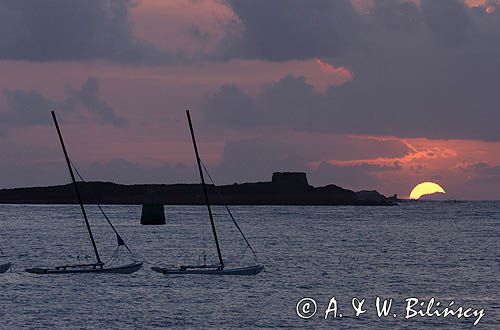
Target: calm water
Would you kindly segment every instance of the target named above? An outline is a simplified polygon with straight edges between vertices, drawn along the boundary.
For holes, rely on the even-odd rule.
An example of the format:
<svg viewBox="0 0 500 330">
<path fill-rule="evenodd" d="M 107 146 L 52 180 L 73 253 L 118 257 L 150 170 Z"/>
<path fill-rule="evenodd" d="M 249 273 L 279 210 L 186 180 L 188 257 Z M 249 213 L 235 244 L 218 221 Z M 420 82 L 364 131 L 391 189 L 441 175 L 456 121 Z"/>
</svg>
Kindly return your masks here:
<svg viewBox="0 0 500 330">
<path fill-rule="evenodd" d="M 217 260 L 204 207 L 166 206 L 167 226 L 139 226 L 140 206 L 105 206 L 106 211 L 131 248 L 146 261 L 143 269 L 133 275 L 77 275 L 39 276 L 23 273 L 24 267 L 56 265 L 74 261 L 77 256 L 91 255 L 91 248 L 77 206 L 0 206 L 0 245 L 9 260 L 13 262 L 13 270 L 0 276 L 0 326 L 7 329 L 32 328 L 125 329 L 179 327 L 186 328 L 285 327 L 382 329 L 387 328 L 419 329 L 441 327 L 450 329 L 471 328 L 475 318 L 413 318 L 405 321 L 405 298 L 412 297 L 428 300 L 433 296 L 447 306 L 452 299 L 456 306 L 484 308 L 485 312 L 476 329 L 500 329 L 500 304 L 499 300 L 500 276 L 500 202 L 478 202 L 457 203 L 435 202 L 431 203 L 408 203 L 395 207 L 233 207 L 234 213 L 259 255 L 259 261 L 266 266 L 266 271 L 254 277 L 235 277 L 201 276 L 167 277 L 149 270 L 152 265 L 172 265 L 199 261 L 205 248 L 208 262 Z M 250 252 L 221 208 L 215 208 L 222 250 L 229 267 L 253 262 Z M 104 259 L 109 258 L 115 246 L 114 236 L 94 207 L 88 207 L 96 238 Z M 295 310 L 297 302 L 304 297 L 315 298 L 318 308 L 317 314 L 307 320 L 299 319 Z M 394 299 L 390 317 L 378 319 L 374 306 L 376 296 Z M 325 308 L 334 295 L 343 318 L 323 320 Z M 350 302 L 353 297 L 365 298 L 366 313 L 356 318 Z"/>
</svg>

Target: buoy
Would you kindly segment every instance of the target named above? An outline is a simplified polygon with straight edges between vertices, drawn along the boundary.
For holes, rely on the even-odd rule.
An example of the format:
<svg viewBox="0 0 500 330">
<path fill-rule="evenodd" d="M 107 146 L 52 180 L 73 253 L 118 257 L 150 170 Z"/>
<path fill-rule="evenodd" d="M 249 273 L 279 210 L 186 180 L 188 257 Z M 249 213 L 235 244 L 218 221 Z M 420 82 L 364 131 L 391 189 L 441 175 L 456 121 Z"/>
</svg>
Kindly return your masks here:
<svg viewBox="0 0 500 330">
<path fill-rule="evenodd" d="M 162 204 L 143 204 L 142 209 L 141 221 L 141 225 L 165 225 L 165 220 L 164 205 Z"/>
</svg>

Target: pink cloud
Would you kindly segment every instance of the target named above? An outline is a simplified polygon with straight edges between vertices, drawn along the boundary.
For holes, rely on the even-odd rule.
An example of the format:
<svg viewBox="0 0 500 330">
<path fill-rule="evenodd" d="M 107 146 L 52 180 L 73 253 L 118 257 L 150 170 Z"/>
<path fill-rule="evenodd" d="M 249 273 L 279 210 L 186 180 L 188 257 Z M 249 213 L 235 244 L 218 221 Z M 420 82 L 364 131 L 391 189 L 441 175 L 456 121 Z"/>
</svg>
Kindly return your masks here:
<svg viewBox="0 0 500 330">
<path fill-rule="evenodd" d="M 314 59 L 314 61 L 319 67 L 323 74 L 316 74 L 313 78 L 308 78 L 308 82 L 312 83 L 318 90 L 322 91 L 326 90 L 330 86 L 341 85 L 354 79 L 354 73 L 347 68 L 342 66 L 336 67 L 332 65 L 325 62 L 318 58 Z"/>
</svg>

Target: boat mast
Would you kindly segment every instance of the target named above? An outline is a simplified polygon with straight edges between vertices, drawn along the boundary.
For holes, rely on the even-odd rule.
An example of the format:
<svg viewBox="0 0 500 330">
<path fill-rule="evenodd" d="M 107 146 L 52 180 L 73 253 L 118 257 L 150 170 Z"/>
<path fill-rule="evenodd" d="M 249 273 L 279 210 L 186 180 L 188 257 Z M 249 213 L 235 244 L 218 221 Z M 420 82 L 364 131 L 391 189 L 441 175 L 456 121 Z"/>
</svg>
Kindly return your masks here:
<svg viewBox="0 0 500 330">
<path fill-rule="evenodd" d="M 103 264 L 100 258 L 96 244 L 89 223 L 87 216 L 77 184 L 68 154 L 66 150 L 62 135 L 56 118 L 55 112 L 51 111 L 52 116 L 58 135 L 62 148 L 68 167 L 70 174 L 74 187 L 81 209 L 85 222 L 93 247 L 95 253 L 96 259 L 98 264 Z"/>
<path fill-rule="evenodd" d="M 217 249 L 217 251 L 221 268 L 224 268 L 224 264 L 220 248 L 216 230 L 211 209 L 211 206 L 209 200 L 203 173 L 201 165 L 201 162 L 198 151 L 190 115 L 189 110 L 186 110 L 186 113 L 188 121 L 192 139 L 193 144 L 196 158 L 203 189 L 205 199 L 210 219 L 212 231 Z"/>
</svg>

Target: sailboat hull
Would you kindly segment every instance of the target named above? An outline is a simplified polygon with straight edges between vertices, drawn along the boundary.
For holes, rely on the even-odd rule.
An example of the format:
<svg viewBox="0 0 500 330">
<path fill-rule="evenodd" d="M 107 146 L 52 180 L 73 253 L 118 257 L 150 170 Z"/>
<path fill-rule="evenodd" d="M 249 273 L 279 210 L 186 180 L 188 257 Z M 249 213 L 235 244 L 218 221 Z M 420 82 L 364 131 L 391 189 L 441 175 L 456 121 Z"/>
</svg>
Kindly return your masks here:
<svg viewBox="0 0 500 330">
<path fill-rule="evenodd" d="M 258 265 L 246 267 L 241 268 L 225 269 L 221 270 L 217 269 L 206 269 L 202 268 L 198 269 L 185 269 L 187 270 L 179 269 L 172 269 L 157 267 L 152 267 L 151 269 L 156 272 L 166 275 L 257 275 L 263 270 L 264 266 Z"/>
<path fill-rule="evenodd" d="M 3 273 L 7 272 L 10 268 L 11 264 L 9 263 L 5 263 L 7 264 L 0 264 L 0 273 Z"/>
<path fill-rule="evenodd" d="M 92 267 L 84 266 L 80 268 L 78 267 L 64 268 L 65 267 L 53 268 L 29 268 L 24 270 L 29 273 L 42 275 L 43 274 L 67 274 L 96 273 L 119 274 L 130 274 L 135 272 L 139 270 L 142 266 L 143 262 L 135 262 L 126 265 L 122 265 L 113 267 L 101 267 L 103 268 L 95 267 L 97 268 Z"/>
</svg>

